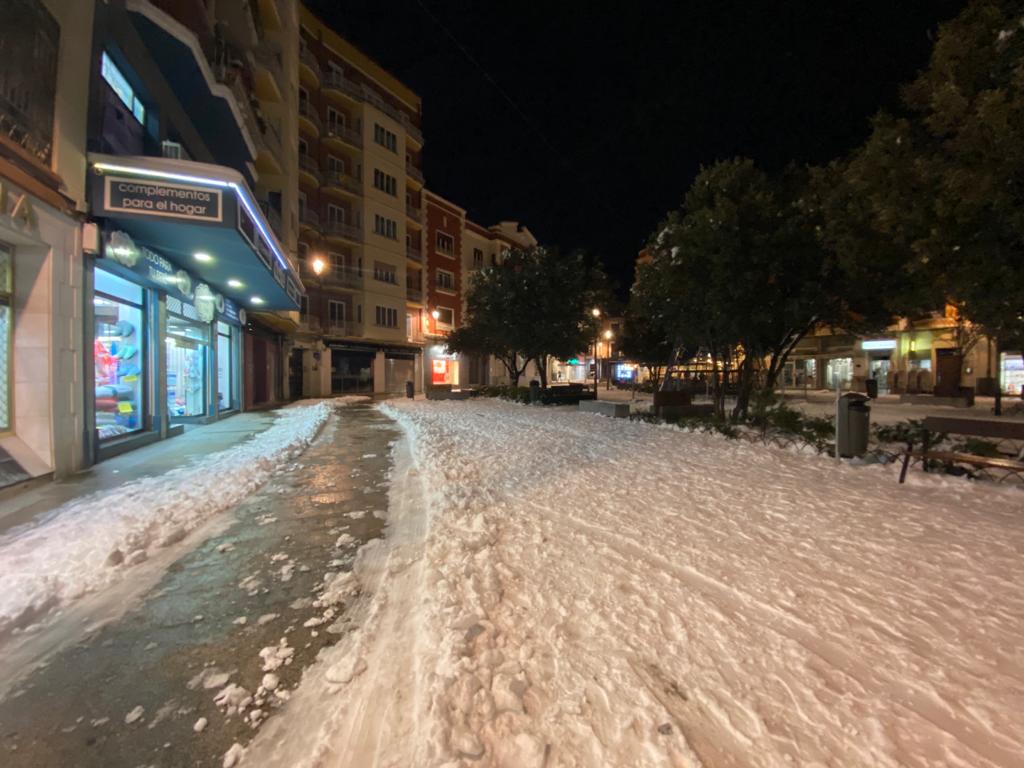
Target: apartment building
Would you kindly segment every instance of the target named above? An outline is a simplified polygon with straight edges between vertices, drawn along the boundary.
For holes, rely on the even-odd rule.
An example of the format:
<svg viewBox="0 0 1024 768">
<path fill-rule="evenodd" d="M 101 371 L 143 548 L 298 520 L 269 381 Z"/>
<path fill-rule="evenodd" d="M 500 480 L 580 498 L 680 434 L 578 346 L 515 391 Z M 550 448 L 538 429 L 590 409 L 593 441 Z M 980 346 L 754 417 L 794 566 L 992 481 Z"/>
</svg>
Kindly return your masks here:
<svg viewBox="0 0 1024 768">
<path fill-rule="evenodd" d="M 307 8 L 300 9 L 298 114 L 299 120 L 298 157 L 299 259 L 308 294 L 303 303 L 293 356 L 302 369 L 301 395 L 310 396 L 358 392 L 402 392 L 409 380 L 419 385 L 420 336 L 423 295 L 423 196 L 421 98 L 314 16 Z"/>
</svg>

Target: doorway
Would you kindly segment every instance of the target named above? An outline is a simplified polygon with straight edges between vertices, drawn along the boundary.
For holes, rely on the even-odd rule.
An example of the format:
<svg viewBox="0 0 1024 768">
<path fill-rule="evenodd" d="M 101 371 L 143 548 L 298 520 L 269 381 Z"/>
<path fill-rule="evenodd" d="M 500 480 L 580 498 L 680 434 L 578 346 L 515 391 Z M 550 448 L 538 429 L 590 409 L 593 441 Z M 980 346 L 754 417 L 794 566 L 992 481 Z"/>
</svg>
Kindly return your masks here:
<svg viewBox="0 0 1024 768">
<path fill-rule="evenodd" d="M 870 363 L 869 376 L 877 381 L 879 394 L 890 394 L 889 379 L 889 375 L 891 368 L 891 361 L 889 357 L 883 358 L 873 358 Z"/>
</svg>

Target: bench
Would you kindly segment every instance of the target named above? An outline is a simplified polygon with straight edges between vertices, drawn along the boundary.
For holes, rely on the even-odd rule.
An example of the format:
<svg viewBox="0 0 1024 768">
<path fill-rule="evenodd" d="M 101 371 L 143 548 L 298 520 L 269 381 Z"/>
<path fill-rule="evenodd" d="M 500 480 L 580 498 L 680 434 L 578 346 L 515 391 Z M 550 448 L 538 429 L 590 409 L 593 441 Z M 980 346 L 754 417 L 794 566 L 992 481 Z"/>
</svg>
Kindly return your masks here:
<svg viewBox="0 0 1024 768">
<path fill-rule="evenodd" d="M 613 418 L 629 418 L 630 412 L 630 403 L 608 401 L 590 400 L 588 401 L 580 401 L 578 406 L 579 412 L 594 413 Z"/>
<path fill-rule="evenodd" d="M 955 464 L 966 464 L 980 469 L 983 474 L 993 477 L 992 472 L 1001 472 L 1000 481 L 1012 476 L 1024 476 L 1024 460 L 1020 454 L 992 457 L 963 452 L 933 450 L 934 435 L 944 435 L 951 434 L 1000 441 L 1024 441 L 1024 423 L 948 417 L 926 417 L 922 423 L 923 433 L 920 448 L 915 450 L 913 442 L 909 442 L 904 455 L 899 482 L 904 483 L 911 459 L 918 459 L 926 472 L 928 460 L 939 461 L 949 467 Z"/>
</svg>

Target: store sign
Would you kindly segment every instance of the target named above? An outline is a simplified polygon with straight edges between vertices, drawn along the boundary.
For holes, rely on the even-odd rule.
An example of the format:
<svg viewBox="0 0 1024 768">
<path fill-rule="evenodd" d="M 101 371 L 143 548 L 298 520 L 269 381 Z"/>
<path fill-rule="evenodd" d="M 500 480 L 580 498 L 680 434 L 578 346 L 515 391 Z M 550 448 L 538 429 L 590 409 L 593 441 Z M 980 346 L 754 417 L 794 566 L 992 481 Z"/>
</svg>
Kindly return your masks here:
<svg viewBox="0 0 1024 768">
<path fill-rule="evenodd" d="M 877 340 L 866 340 L 862 342 L 861 346 L 864 351 L 892 350 L 896 348 L 897 344 L 896 340 L 892 339 L 879 339 Z"/>
<path fill-rule="evenodd" d="M 223 216 L 222 191 L 213 188 L 151 181 L 125 177 L 107 176 L 104 180 L 104 205 L 107 211 L 213 222 L 221 222 Z"/>
</svg>

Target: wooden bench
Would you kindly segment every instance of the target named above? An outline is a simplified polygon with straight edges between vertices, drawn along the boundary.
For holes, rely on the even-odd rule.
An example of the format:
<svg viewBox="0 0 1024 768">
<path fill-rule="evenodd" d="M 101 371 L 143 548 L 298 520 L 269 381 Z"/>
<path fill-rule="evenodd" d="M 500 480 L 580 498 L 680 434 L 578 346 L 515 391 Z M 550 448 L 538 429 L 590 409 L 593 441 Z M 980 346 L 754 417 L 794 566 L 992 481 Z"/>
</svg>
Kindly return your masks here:
<svg viewBox="0 0 1024 768">
<path fill-rule="evenodd" d="M 1015 456 L 1009 455 L 997 457 L 983 456 L 964 452 L 931 450 L 934 436 L 951 434 L 999 441 L 1008 440 L 1024 442 L 1024 423 L 1017 422 L 945 417 L 926 417 L 923 422 L 923 435 L 920 448 L 915 450 L 911 441 L 904 455 L 899 483 L 904 483 L 911 459 L 919 459 L 926 472 L 928 460 L 943 462 L 947 467 L 956 464 L 965 464 L 976 467 L 988 474 L 989 470 L 1002 471 L 1000 481 L 1014 475 L 1024 476 L 1024 462 L 1020 453 Z"/>
</svg>

